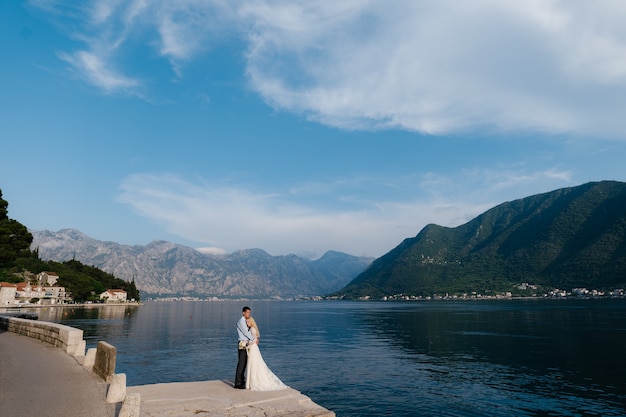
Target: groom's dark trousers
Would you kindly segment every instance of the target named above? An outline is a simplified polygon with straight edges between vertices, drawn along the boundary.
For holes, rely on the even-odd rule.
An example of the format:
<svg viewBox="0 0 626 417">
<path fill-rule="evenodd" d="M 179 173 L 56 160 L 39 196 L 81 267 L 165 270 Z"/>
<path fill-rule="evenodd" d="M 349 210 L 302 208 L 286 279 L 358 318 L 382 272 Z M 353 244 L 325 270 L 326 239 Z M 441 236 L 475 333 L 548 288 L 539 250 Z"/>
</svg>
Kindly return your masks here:
<svg viewBox="0 0 626 417">
<path fill-rule="evenodd" d="M 247 362 L 247 349 L 238 349 L 238 361 L 236 370 L 235 387 L 245 387 L 245 378 L 244 373 L 246 368 Z"/>
</svg>

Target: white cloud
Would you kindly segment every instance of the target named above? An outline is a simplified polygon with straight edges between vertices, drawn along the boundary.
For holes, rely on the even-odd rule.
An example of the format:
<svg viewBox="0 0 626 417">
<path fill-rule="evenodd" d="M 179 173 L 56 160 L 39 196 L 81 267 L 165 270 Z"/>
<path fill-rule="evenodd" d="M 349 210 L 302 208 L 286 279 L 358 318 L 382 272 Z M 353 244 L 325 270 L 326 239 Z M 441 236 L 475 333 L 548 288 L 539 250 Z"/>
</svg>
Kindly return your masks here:
<svg viewBox="0 0 626 417">
<path fill-rule="evenodd" d="M 84 77 L 89 83 L 102 89 L 106 92 L 121 91 L 119 90 L 130 91 L 139 86 L 139 81 L 125 76 L 108 67 L 106 61 L 103 61 L 101 56 L 87 51 L 79 51 L 71 55 L 65 54 L 59 54 L 60 58 L 72 65 L 81 77 Z"/>
<path fill-rule="evenodd" d="M 622 23 L 624 4 L 607 0 L 588 8 L 583 2 L 540 1 L 512 2 L 481 0 L 460 2 L 443 0 L 438 2 L 416 1 L 356 2 L 344 13 L 337 13 L 336 1 L 320 1 L 296 8 L 291 2 L 274 1 L 262 3 L 273 7 L 250 6 L 246 10 L 256 24 L 250 37 L 249 72 L 254 87 L 274 106 L 303 113 L 326 124 L 348 128 L 400 128 L 436 134 L 488 126 L 503 130 L 528 129 L 554 132 L 601 133 L 622 136 L 626 123 L 620 115 L 626 98 L 623 92 L 626 85 L 626 27 Z"/>
<path fill-rule="evenodd" d="M 30 5 L 48 13 L 52 21 L 72 38 L 82 44 L 80 49 L 71 53 L 59 52 L 61 58 L 72 65 L 74 70 L 86 81 L 106 92 L 134 93 L 142 83 L 139 78 L 128 76 L 129 59 L 135 55 L 130 49 L 143 42 L 156 50 L 157 54 L 169 60 L 173 70 L 178 77 L 182 76 L 180 68 L 184 62 L 204 51 L 213 43 L 213 37 L 221 38 L 233 22 L 231 2 L 224 0 L 191 0 L 176 2 L 165 0 L 101 0 L 90 2 L 78 2 L 62 0 L 30 0 Z"/>
<path fill-rule="evenodd" d="M 185 60 L 207 49 L 207 44 L 213 43 L 212 36 L 219 37 L 218 35 L 231 19 L 231 10 L 227 2 L 195 0 L 183 2 L 166 1 L 151 1 L 152 13 L 157 17 L 156 26 L 160 39 L 160 51 L 161 55 L 168 57 L 174 62 Z"/>
<path fill-rule="evenodd" d="M 325 124 L 350 129 L 378 129 L 395 128 L 437 134 L 487 128 L 502 132 L 519 130 L 626 138 L 626 119 L 622 115 L 626 100 L 626 27 L 623 23 L 626 3 L 615 0 L 580 1 L 548 0 L 509 1 L 501 0 L 434 1 L 420 0 L 318 0 L 303 2 L 288 0 L 189 0 L 181 3 L 165 0 L 101 1 L 68 8 L 68 18 L 78 22 L 79 30 L 71 35 L 87 44 L 84 57 L 69 54 L 77 69 L 85 71 L 87 80 L 108 91 L 126 89 L 131 78 L 125 74 L 123 62 L 115 66 L 113 50 L 126 44 L 130 37 L 146 42 L 171 63 L 174 72 L 182 78 L 182 66 L 230 36 L 237 36 L 246 42 L 247 72 L 252 87 L 273 107 L 301 114 Z M 31 0 L 33 4 L 52 14 L 64 13 L 63 0 Z M 94 66 L 104 69 L 94 75 Z"/>
<path fill-rule="evenodd" d="M 115 12 L 120 6 L 122 0 L 111 0 L 107 1 L 97 1 L 93 3 L 93 9 L 90 10 L 91 19 L 94 24 L 100 24 L 106 22 Z"/>
<path fill-rule="evenodd" d="M 222 248 L 214 247 L 200 247 L 196 248 L 196 250 L 201 253 L 211 255 L 224 255 L 229 254 L 227 253 L 229 252 Z"/>
<path fill-rule="evenodd" d="M 441 177 L 439 181 L 432 181 L 436 174 L 427 175 L 425 181 L 415 184 L 415 178 L 398 179 L 399 187 L 398 194 L 385 200 L 379 197 L 374 201 L 362 197 L 352 200 L 347 206 L 342 199 L 345 185 L 363 181 L 361 179 L 330 182 L 327 188 L 305 186 L 262 192 L 259 187 L 188 181 L 175 175 L 151 174 L 138 174 L 130 176 L 122 182 L 120 200 L 131 207 L 142 216 L 158 224 L 168 232 L 215 249 L 198 249 L 205 252 L 231 251 L 250 248 L 261 248 L 275 255 L 293 253 L 315 253 L 319 255 L 331 249 L 358 255 L 380 256 L 399 244 L 403 239 L 416 235 L 426 224 L 433 223 L 453 227 L 464 223 L 503 200 L 523 197 L 529 194 L 518 195 L 527 188 L 534 188 L 534 192 L 549 191 L 554 184 L 563 185 L 562 180 L 568 176 L 557 171 L 540 173 L 506 172 L 477 172 L 464 173 L 455 180 Z M 307 201 L 306 188 L 317 196 L 322 193 L 327 204 L 323 207 Z M 375 188 L 387 186 L 384 179 L 370 185 L 373 195 L 378 195 Z"/>
</svg>

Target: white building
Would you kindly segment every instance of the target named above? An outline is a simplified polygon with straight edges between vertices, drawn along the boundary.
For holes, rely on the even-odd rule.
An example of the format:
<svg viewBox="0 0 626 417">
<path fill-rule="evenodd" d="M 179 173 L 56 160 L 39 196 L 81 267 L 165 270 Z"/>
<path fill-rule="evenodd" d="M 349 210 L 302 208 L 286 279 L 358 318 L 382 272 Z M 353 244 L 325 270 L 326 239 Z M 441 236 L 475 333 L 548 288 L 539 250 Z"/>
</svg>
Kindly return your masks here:
<svg viewBox="0 0 626 417">
<path fill-rule="evenodd" d="M 71 295 L 67 292 L 65 287 L 59 286 L 47 286 L 42 288 L 45 293 L 43 303 L 48 304 L 46 303 L 55 304 L 62 304 L 68 301 L 71 301 Z"/>
<path fill-rule="evenodd" d="M 45 286 L 54 286 L 57 282 L 59 278 L 58 274 L 57 274 L 53 272 L 46 271 L 42 271 L 44 272 L 41 272 L 37 275 L 38 283 Z"/>
<path fill-rule="evenodd" d="M 36 299 L 38 301 L 45 297 L 45 293 L 41 285 L 32 285 L 29 283 L 22 282 L 17 284 L 16 298 L 18 303 L 22 304 L 26 304 L 31 303 L 31 300 Z"/>
<path fill-rule="evenodd" d="M 119 289 L 110 289 L 100 294 L 100 299 L 108 303 L 122 303 L 127 301 L 127 292 L 123 290 Z"/>
<path fill-rule="evenodd" d="M 17 285 L 5 282 L 0 282 L 0 307 L 12 306 L 16 304 L 16 299 Z"/>
<path fill-rule="evenodd" d="M 32 285 L 29 283 L 18 283 L 16 286 L 16 291 L 15 298 L 18 304 L 27 304 L 32 302 L 31 300 L 36 299 L 35 304 L 61 304 L 71 300 L 71 294 L 67 293 L 65 287 L 59 286 L 50 286 Z"/>
</svg>

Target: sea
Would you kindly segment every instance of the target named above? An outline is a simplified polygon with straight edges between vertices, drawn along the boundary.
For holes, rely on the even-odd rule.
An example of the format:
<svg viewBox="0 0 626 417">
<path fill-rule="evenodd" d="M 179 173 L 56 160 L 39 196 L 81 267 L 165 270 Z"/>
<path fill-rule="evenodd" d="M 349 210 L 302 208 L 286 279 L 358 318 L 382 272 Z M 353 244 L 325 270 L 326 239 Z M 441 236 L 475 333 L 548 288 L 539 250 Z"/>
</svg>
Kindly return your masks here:
<svg viewBox="0 0 626 417">
<path fill-rule="evenodd" d="M 126 373 L 128 386 L 180 381 L 234 380 L 237 357 L 236 323 L 244 305 L 249 305 L 261 331 L 260 349 L 267 364 L 285 383 L 342 417 L 355 416 L 626 416 L 626 299 L 612 299 L 425 301 L 388 302 L 314 301 L 152 301 L 138 307 L 116 306 L 45 308 L 36 310 L 42 320 L 58 322 L 82 329 L 89 348 L 102 339 L 117 347 L 117 373 Z"/>
</svg>

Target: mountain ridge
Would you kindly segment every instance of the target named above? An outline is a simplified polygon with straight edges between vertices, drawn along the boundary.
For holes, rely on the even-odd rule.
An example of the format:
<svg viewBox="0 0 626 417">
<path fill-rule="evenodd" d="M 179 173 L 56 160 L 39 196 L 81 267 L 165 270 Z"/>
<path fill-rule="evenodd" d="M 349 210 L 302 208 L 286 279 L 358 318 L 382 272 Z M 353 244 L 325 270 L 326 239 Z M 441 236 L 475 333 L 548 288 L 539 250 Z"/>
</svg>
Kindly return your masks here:
<svg viewBox="0 0 626 417">
<path fill-rule="evenodd" d="M 207 254 L 190 247 L 162 240 L 155 240 L 145 245 L 125 245 L 110 241 L 102 241 L 92 238 L 76 229 L 62 229 L 56 232 L 31 230 L 33 237 L 32 249 L 37 250 L 41 258 L 60 262 L 73 259 L 95 266 L 126 280 L 134 279 L 139 290 L 149 296 L 198 296 L 232 298 L 285 298 L 321 295 L 340 289 L 362 271 L 371 262 L 372 258 L 358 257 L 330 250 L 317 260 L 310 260 L 293 255 L 272 256 L 262 249 L 256 248 L 239 250 L 229 254 Z M 329 270 L 329 263 L 334 266 Z"/>
</svg>

